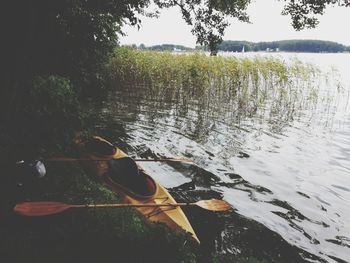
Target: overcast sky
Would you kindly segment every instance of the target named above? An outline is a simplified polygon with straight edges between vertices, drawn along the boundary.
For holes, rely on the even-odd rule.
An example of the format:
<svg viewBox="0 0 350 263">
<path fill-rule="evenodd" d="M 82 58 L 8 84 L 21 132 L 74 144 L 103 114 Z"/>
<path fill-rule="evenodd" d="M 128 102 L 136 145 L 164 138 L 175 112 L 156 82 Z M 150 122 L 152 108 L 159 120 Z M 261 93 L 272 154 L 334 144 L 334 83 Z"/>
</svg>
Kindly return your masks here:
<svg viewBox="0 0 350 263">
<path fill-rule="evenodd" d="M 252 24 L 243 23 L 235 20 L 231 20 L 231 25 L 225 30 L 224 40 L 245 40 L 257 42 L 260 41 L 268 41 L 292 39 L 315 39 L 335 41 L 350 46 L 350 34 L 349 30 L 350 22 L 350 8 L 340 7 L 331 7 L 327 8 L 325 15 L 320 17 L 320 23 L 316 29 L 307 29 L 299 32 L 294 30 L 291 25 L 291 20 L 289 16 L 282 16 L 281 14 L 283 3 L 273 0 L 257 0 L 251 4 L 248 10 Z M 180 11 L 176 8 L 163 10 L 160 17 L 157 19 L 143 18 L 140 30 L 136 28 L 127 26 L 123 29 L 127 36 L 120 39 L 121 44 L 139 44 L 143 43 L 147 46 L 167 43 L 184 45 L 190 47 L 194 47 L 196 38 L 191 35 L 191 27 L 187 25 L 181 17 Z"/>
</svg>

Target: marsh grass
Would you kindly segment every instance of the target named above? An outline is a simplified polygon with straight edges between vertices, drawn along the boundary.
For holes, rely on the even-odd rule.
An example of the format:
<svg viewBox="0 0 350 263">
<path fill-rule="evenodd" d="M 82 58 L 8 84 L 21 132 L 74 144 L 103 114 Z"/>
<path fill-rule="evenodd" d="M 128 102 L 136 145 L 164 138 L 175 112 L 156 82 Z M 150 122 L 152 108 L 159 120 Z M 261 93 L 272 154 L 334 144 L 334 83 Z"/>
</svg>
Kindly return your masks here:
<svg viewBox="0 0 350 263">
<path fill-rule="evenodd" d="M 189 101 L 195 102 L 210 115 L 233 117 L 239 113 L 240 116 L 250 116 L 260 109 L 268 109 L 273 112 L 281 108 L 292 110 L 303 107 L 311 100 L 316 100 L 317 86 L 314 82 L 320 71 L 313 65 L 304 63 L 296 59 L 287 63 L 281 59 L 269 57 L 259 57 L 245 58 L 216 56 L 211 58 L 202 53 L 176 54 L 167 52 L 142 51 L 126 48 L 117 48 L 109 63 L 107 71 L 112 88 L 128 90 L 132 93 L 141 92 L 145 100 L 150 99 L 161 104 L 165 102 L 173 102 L 178 105 L 179 110 L 186 111 Z"/>
</svg>

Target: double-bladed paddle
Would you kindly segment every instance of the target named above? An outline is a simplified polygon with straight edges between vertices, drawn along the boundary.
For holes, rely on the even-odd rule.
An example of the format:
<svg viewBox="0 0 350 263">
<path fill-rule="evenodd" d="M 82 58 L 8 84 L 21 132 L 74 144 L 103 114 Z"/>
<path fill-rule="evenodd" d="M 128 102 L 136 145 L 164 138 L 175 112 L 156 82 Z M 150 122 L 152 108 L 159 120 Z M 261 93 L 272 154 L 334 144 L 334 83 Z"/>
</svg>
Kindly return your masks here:
<svg viewBox="0 0 350 263">
<path fill-rule="evenodd" d="M 214 211 L 227 211 L 232 207 L 225 201 L 212 199 L 214 200 L 201 200 L 194 203 L 167 203 L 161 204 L 151 203 L 129 204 L 68 204 L 60 202 L 25 202 L 17 204 L 14 208 L 15 212 L 21 215 L 28 216 L 43 216 L 55 214 L 60 213 L 71 208 L 91 208 L 114 207 L 191 207 L 195 206 L 200 207 L 207 210 Z"/>
<path fill-rule="evenodd" d="M 66 162 L 85 161 L 108 161 L 114 159 L 113 157 L 84 157 L 80 158 L 66 157 L 54 157 L 46 159 L 46 161 L 53 162 Z M 188 164 L 194 164 L 192 160 L 182 157 L 175 157 L 174 158 L 170 158 L 150 159 L 133 159 L 134 161 L 139 162 L 180 162 Z"/>
</svg>

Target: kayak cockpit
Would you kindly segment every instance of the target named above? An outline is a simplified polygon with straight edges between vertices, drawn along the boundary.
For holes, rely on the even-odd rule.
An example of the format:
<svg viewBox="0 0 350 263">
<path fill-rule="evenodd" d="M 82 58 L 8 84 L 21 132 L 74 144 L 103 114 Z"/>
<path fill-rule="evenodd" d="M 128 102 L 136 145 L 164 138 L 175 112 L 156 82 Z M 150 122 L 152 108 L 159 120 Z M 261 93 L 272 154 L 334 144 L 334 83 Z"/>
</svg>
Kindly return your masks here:
<svg viewBox="0 0 350 263">
<path fill-rule="evenodd" d="M 108 166 L 108 169 L 104 176 L 109 178 L 111 182 L 120 186 L 124 189 L 139 197 L 143 197 L 144 198 L 152 196 L 156 193 L 157 187 L 153 179 L 141 170 L 140 171 L 138 167 L 134 160 L 129 157 L 122 157 L 124 158 L 112 159 L 107 162 Z"/>
<path fill-rule="evenodd" d="M 108 141 L 98 136 L 95 136 L 85 143 L 86 150 L 90 153 L 88 154 L 99 157 L 108 157 L 112 158 L 104 163 L 99 163 L 99 168 L 98 174 L 105 180 L 121 189 L 125 192 L 133 195 L 139 198 L 143 199 L 151 197 L 155 195 L 158 187 L 152 178 L 141 170 L 133 159 L 129 157 L 123 152 Z"/>
</svg>

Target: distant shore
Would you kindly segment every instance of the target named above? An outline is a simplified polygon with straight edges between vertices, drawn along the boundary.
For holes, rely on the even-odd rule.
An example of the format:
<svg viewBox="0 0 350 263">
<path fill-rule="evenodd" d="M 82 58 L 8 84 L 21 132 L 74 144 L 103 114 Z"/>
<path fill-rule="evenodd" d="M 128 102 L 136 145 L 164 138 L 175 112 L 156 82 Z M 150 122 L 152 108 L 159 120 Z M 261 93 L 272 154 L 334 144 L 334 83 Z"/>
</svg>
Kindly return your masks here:
<svg viewBox="0 0 350 263">
<path fill-rule="evenodd" d="M 217 47 L 218 52 L 262 52 L 286 52 L 309 53 L 350 53 L 350 46 L 346 46 L 342 44 L 336 42 L 319 40 L 286 40 L 266 42 L 233 41 L 228 40 L 221 42 Z M 202 46 L 198 46 L 195 48 L 190 48 L 185 46 L 173 44 L 163 44 L 150 46 L 148 47 L 143 44 L 138 45 L 130 45 L 135 48 L 140 49 L 159 51 L 167 51 L 182 52 L 187 51 L 202 50 L 206 51 L 208 49 Z"/>
</svg>

